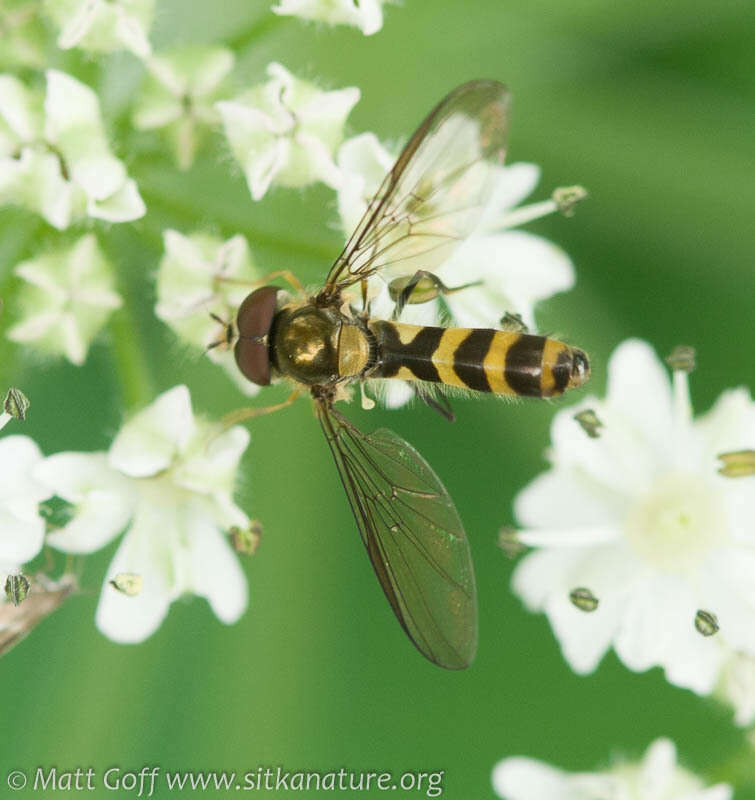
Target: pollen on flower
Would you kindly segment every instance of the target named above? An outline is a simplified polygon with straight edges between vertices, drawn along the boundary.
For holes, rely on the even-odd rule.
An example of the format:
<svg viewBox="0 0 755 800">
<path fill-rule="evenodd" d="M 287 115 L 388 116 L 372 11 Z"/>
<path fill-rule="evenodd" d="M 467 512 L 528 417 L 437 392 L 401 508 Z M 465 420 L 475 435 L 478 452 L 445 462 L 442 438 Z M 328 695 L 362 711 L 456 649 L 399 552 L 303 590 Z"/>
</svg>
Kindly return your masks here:
<svg viewBox="0 0 755 800">
<path fill-rule="evenodd" d="M 724 513 L 717 490 L 698 475 L 672 472 L 657 481 L 649 493 L 638 502 L 628 515 L 626 526 L 627 538 L 639 556 L 660 570 L 673 573 L 684 573 L 695 569 L 710 550 L 721 544 L 727 535 Z"/>
<path fill-rule="evenodd" d="M 581 587 L 572 590 L 569 596 L 570 600 L 574 606 L 580 610 L 588 613 L 597 610 L 599 603 L 599 599 L 594 595 L 590 589 Z"/>
<path fill-rule="evenodd" d="M 722 453 L 716 457 L 722 462 L 722 466 L 718 470 L 719 474 L 729 478 L 734 478 L 745 477 L 755 475 L 755 450 L 751 449 Z"/>
<path fill-rule="evenodd" d="M 670 368 L 675 371 L 692 372 L 696 367 L 696 351 L 694 347 L 685 345 L 678 345 L 673 350 L 665 359 Z"/>
<path fill-rule="evenodd" d="M 701 609 L 697 611 L 694 622 L 696 630 L 703 636 L 708 637 L 717 633 L 720 627 L 717 616 L 712 612 Z"/>
</svg>

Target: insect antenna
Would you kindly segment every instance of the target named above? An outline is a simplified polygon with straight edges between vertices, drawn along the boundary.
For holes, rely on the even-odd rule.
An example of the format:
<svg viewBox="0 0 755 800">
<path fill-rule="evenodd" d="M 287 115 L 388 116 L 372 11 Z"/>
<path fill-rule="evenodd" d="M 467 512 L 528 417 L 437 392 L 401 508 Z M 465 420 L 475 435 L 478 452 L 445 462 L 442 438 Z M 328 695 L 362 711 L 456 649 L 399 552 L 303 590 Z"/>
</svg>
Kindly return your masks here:
<svg viewBox="0 0 755 800">
<path fill-rule="evenodd" d="M 225 333 L 224 337 L 216 341 L 209 343 L 206 347 L 205 352 L 221 346 L 229 347 L 233 341 L 234 335 L 233 326 L 232 322 L 228 322 L 215 313 L 213 312 L 208 312 L 211 318 L 225 329 Z"/>
</svg>

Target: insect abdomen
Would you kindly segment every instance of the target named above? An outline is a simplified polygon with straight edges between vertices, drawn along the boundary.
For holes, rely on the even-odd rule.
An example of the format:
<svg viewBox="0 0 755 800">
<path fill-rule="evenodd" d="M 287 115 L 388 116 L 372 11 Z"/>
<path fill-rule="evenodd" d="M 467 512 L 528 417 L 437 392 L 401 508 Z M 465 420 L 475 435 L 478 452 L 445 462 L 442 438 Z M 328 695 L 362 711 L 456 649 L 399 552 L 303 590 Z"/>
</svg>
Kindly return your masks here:
<svg viewBox="0 0 755 800">
<path fill-rule="evenodd" d="M 435 382 L 486 392 L 501 394 L 546 397 L 562 394 L 566 389 L 581 385 L 589 375 L 589 365 L 584 353 L 554 339 L 528 334 L 490 329 L 442 328 L 372 320 L 369 325 L 377 339 L 377 365 L 370 377 L 395 378 Z"/>
</svg>

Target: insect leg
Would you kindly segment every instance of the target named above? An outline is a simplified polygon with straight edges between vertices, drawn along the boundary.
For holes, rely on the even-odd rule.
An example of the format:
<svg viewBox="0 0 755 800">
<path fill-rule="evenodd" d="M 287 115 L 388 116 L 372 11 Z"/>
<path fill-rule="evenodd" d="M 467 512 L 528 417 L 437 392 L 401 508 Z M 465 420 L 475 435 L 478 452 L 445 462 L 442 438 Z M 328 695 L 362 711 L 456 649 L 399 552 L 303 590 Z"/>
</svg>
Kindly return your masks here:
<svg viewBox="0 0 755 800">
<path fill-rule="evenodd" d="M 451 422 L 455 421 L 455 415 L 451 407 L 449 399 L 442 391 L 438 391 L 435 396 L 419 383 L 411 382 L 411 386 L 417 398 L 442 415 L 447 420 Z"/>
<path fill-rule="evenodd" d="M 238 409 L 225 415 L 222 419 L 224 429 L 232 426 L 247 419 L 263 416 L 283 409 L 291 405 L 296 400 L 300 393 L 300 388 L 296 388 L 286 400 L 280 403 L 271 406 L 263 407 L 251 407 Z"/>
<path fill-rule="evenodd" d="M 439 277 L 425 270 L 419 270 L 407 281 L 406 277 L 397 278 L 389 284 L 389 292 L 396 303 L 393 314 L 392 319 L 397 321 L 407 303 L 419 303 L 426 302 L 437 297 L 442 294 L 447 295 L 473 286 L 480 285 L 483 281 L 475 281 L 456 287 L 447 287 Z"/>
<path fill-rule="evenodd" d="M 238 285 L 253 287 L 263 286 L 277 278 L 282 278 L 287 281 L 292 288 L 299 294 L 304 294 L 304 288 L 301 283 L 290 270 L 278 270 L 267 274 L 261 278 L 253 281 L 245 280 L 222 276 L 217 276 L 215 279 L 220 282 L 230 283 Z"/>
</svg>

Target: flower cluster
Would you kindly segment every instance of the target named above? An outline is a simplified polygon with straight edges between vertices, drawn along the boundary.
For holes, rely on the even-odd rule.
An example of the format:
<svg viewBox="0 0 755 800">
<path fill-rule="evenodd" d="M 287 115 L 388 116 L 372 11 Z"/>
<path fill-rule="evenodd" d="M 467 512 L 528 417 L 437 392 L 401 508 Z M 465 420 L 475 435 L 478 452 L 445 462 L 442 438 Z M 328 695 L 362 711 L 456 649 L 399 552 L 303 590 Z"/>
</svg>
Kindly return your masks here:
<svg viewBox="0 0 755 800">
<path fill-rule="evenodd" d="M 45 524 L 37 509 L 40 502 L 54 497 L 68 504 L 68 521 L 47 535 L 47 545 L 69 554 L 88 554 L 100 549 L 121 533 L 126 532 L 105 577 L 96 618 L 100 631 L 118 642 L 140 642 L 157 629 L 173 601 L 186 593 L 206 597 L 216 615 L 225 623 L 235 622 L 247 606 L 247 582 L 225 534 L 230 528 L 247 529 L 249 518 L 233 501 L 232 494 L 239 461 L 249 442 L 249 431 L 239 426 L 227 429 L 194 417 L 188 389 L 179 385 L 163 394 L 124 425 L 107 452 L 64 452 L 43 458 L 37 446 L 25 436 L 0 438 L 0 513 L 3 519 L 3 537 L 0 546 L 0 577 L 18 572 L 21 565 L 33 559 L 42 546 Z"/>
<path fill-rule="evenodd" d="M 516 537 L 520 543 L 538 548 L 517 566 L 512 585 L 530 609 L 546 612 L 568 663 L 580 674 L 590 673 L 610 646 L 633 671 L 662 665 L 670 682 L 708 695 L 723 681 L 723 692 L 739 706 L 738 720 L 749 722 L 753 717 L 753 696 L 750 691 L 755 639 L 751 621 L 755 608 L 755 495 L 751 477 L 734 478 L 721 473 L 720 455 L 737 452 L 755 443 L 755 404 L 746 388 L 726 391 L 706 415 L 693 419 L 686 370 L 675 369 L 672 383 L 648 344 L 632 339 L 619 346 L 609 361 L 607 399 L 589 398 L 556 414 L 552 428 L 551 468 L 522 491 L 515 500 L 516 515 L 523 527 Z M 584 427 L 587 411 L 600 427 Z"/>
<path fill-rule="evenodd" d="M 71 76 L 56 70 L 47 70 L 47 91 L 43 98 L 12 75 L 0 75 L 0 204 L 17 204 L 36 212 L 57 229 L 63 229 L 84 216 L 115 222 L 134 220 L 144 215 L 145 207 L 134 181 L 130 179 L 122 162 L 111 154 L 106 138 L 97 96 L 90 88 Z"/>
<path fill-rule="evenodd" d="M 706 788 L 702 780 L 688 770 L 678 765 L 675 744 L 668 739 L 662 738 L 652 743 L 639 763 L 621 762 L 604 771 L 589 773 L 569 773 L 534 759 L 522 757 L 507 757 L 495 767 L 492 780 L 496 793 L 505 800 L 532 800 L 539 798 L 550 800 L 603 800 L 607 798 L 634 798 L 638 800 L 730 800 L 733 790 L 728 784 L 720 783 Z"/>
</svg>

